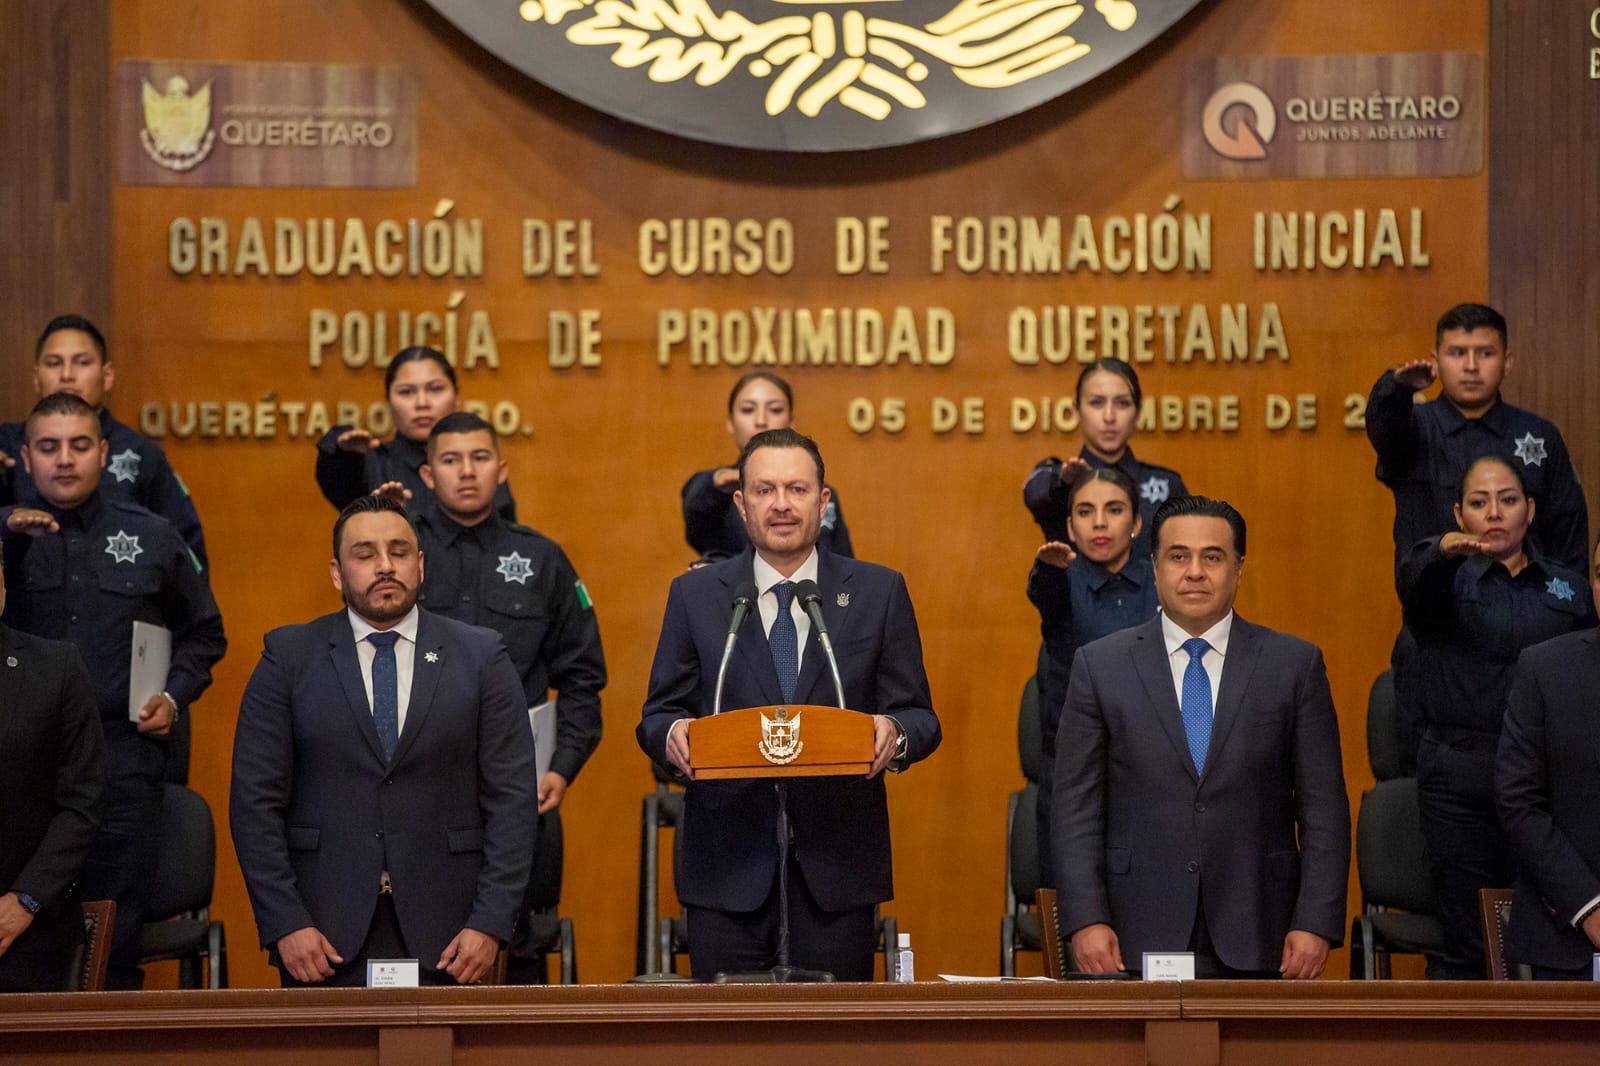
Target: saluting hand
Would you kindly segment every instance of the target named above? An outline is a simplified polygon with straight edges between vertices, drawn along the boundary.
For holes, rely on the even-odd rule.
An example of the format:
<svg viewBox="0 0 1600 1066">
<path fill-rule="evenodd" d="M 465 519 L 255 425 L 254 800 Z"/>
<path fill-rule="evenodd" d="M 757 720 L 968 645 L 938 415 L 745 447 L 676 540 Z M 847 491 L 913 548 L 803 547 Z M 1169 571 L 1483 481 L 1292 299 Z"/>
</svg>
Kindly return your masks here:
<svg viewBox="0 0 1600 1066">
<path fill-rule="evenodd" d="M 0 449 L 0 469 L 8 470 L 15 467 L 15 460 L 4 451 Z"/>
<path fill-rule="evenodd" d="M 1454 531 L 1443 535 L 1440 542 L 1440 552 L 1446 557 L 1475 555 L 1487 551 L 1487 544 L 1483 539 L 1463 532 Z"/>
<path fill-rule="evenodd" d="M 59 532 L 59 524 L 55 518 L 45 511 L 33 508 L 19 507 L 11 512 L 6 521 L 9 530 L 36 537 Z"/>
<path fill-rule="evenodd" d="M 1395 369 L 1394 376 L 1396 382 L 1404 387 L 1419 390 L 1426 388 L 1432 383 L 1436 375 L 1436 366 L 1430 358 L 1407 363 Z"/>
<path fill-rule="evenodd" d="M 1059 480 L 1064 484 L 1070 484 L 1080 475 L 1090 469 L 1090 463 L 1080 456 L 1075 456 L 1062 463 L 1059 472 Z"/>
<path fill-rule="evenodd" d="M 1077 554 L 1068 544 L 1057 541 L 1050 541 L 1039 548 L 1036 555 L 1038 561 L 1047 565 L 1058 568 L 1066 568 L 1077 558 Z"/>
<path fill-rule="evenodd" d="M 371 491 L 371 495 L 386 498 L 393 502 L 404 506 L 412 500 L 414 494 L 399 481 L 387 481 Z"/>
<path fill-rule="evenodd" d="M 352 429 L 341 434 L 335 442 L 339 450 L 364 455 L 379 443 L 377 437 L 369 431 L 364 429 Z"/>
<path fill-rule="evenodd" d="M 716 489 L 730 495 L 739 487 L 739 476 L 737 468 L 731 467 L 717 468 L 713 473 L 713 484 Z"/>
</svg>

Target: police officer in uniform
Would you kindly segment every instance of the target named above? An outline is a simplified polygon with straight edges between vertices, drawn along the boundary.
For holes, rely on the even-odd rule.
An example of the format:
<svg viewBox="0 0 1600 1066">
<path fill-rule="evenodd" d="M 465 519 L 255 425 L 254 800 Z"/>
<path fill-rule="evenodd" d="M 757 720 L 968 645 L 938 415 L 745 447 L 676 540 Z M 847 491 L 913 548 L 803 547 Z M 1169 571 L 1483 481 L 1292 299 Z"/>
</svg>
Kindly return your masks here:
<svg viewBox="0 0 1600 1066">
<path fill-rule="evenodd" d="M 539 840 L 548 842 L 559 823 L 558 809 L 565 793 L 599 743 L 602 733 L 600 692 L 608 681 L 599 630 L 589 595 L 560 546 L 537 531 L 508 521 L 493 507 L 497 488 L 504 484 L 508 472 L 492 426 L 476 414 L 455 411 L 432 427 L 422 477 L 436 498 L 434 504 L 422 510 L 417 522 L 425 569 L 418 602 L 435 613 L 500 632 L 520 678 L 529 708 L 544 703 L 552 688 L 558 693 L 556 739 L 548 770 L 538 784 Z M 544 958 L 526 943 L 527 923 L 522 922 L 510 947 L 508 981 L 525 984 L 544 980 Z M 555 901 L 528 896 L 528 907 L 549 906 Z"/>
<path fill-rule="evenodd" d="M 1493 785 L 1496 753 L 1518 656 L 1526 647 L 1595 624 L 1589 588 L 1581 576 L 1530 547 L 1526 535 L 1541 505 L 1525 491 L 1516 460 L 1487 455 L 1468 468 L 1455 512 L 1460 529 L 1419 542 L 1401 561 L 1398 579 L 1405 621 L 1417 641 L 1418 653 L 1405 661 L 1405 685 L 1396 687 L 1416 702 L 1401 713 L 1419 717 L 1425 726 L 1417 757 L 1419 807 L 1444 935 L 1444 951 L 1429 960 L 1429 977 L 1457 980 L 1484 978 L 1478 889 L 1511 886 L 1516 870 L 1514 855 L 1497 818 Z"/>
<path fill-rule="evenodd" d="M 1172 469 L 1138 460 L 1128 442 L 1135 431 L 1143 397 L 1137 373 L 1128 363 L 1106 357 L 1086 366 L 1079 376 L 1075 394 L 1083 443 L 1078 455 L 1065 461 L 1052 455 L 1038 461 L 1023 485 L 1023 501 L 1048 541 L 1063 542 L 1069 540 L 1070 490 L 1078 475 L 1085 470 L 1112 465 L 1136 485 L 1141 528 L 1133 544 L 1133 556 L 1146 559 L 1151 553 L 1150 531 L 1156 509 L 1168 499 L 1189 494 L 1181 475 Z"/>
<path fill-rule="evenodd" d="M 410 502 L 415 512 L 426 511 L 434 496 L 419 472 L 427 460 L 427 441 L 434 424 L 457 409 L 459 400 L 455 370 L 439 350 L 414 345 L 398 352 L 386 369 L 385 390 L 396 432 L 393 439 L 381 443 L 371 431 L 341 424 L 333 427 L 319 440 L 315 471 L 317 483 L 325 498 L 339 511 L 357 498 L 396 481 L 403 487 L 402 500 Z M 507 484 L 497 487 L 494 506 L 507 521 L 516 522 L 515 504 Z"/>
<path fill-rule="evenodd" d="M 88 666 L 106 742 L 107 787 L 104 817 L 78 881 L 83 898 L 114 898 L 118 908 L 107 987 L 136 989 L 143 982 L 137 959 L 142 907 L 155 868 L 167 737 L 177 716 L 209 687 L 212 668 L 226 650 L 222 622 L 215 600 L 188 547 L 171 524 L 152 512 L 97 491 L 109 448 L 93 408 L 78 396 L 58 392 L 42 399 L 28 418 L 21 459 L 41 499 L 41 507 L 0 510 L 8 595 L 4 622 L 28 634 L 75 643 Z M 148 696 L 130 721 L 130 664 L 134 621 L 164 626 L 171 634 L 171 663 L 163 690 Z"/>
<path fill-rule="evenodd" d="M 686 540 L 705 563 L 735 556 L 749 547 L 749 537 L 732 497 L 738 486 L 738 473 L 734 465 L 698 471 L 683 486 L 681 494 Z M 786 428 L 791 425 L 794 405 L 792 388 L 783 377 L 767 371 L 753 371 L 740 377 L 729 394 L 727 428 L 741 454 L 750 437 L 770 429 Z M 833 554 L 854 557 L 850 534 L 838 502 L 837 490 L 828 485 L 831 496 L 822 520 L 819 543 Z"/>
</svg>

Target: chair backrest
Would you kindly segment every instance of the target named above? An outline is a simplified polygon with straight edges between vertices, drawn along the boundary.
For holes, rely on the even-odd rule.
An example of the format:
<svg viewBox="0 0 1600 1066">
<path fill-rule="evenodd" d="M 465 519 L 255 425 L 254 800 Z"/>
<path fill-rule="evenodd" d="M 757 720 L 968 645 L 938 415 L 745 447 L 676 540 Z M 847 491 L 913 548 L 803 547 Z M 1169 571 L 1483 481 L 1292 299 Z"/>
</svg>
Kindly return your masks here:
<svg viewBox="0 0 1600 1066">
<path fill-rule="evenodd" d="M 1400 777 L 1406 772 L 1398 732 L 1398 713 L 1393 670 L 1384 670 L 1375 679 L 1369 691 L 1366 730 L 1369 764 L 1376 780 L 1382 782 Z"/>
<path fill-rule="evenodd" d="M 1040 782 L 1042 776 L 1044 759 L 1038 682 L 1036 676 L 1030 676 L 1024 687 L 1019 708 L 1017 730 L 1019 758 L 1025 780 L 1034 783 Z"/>
<path fill-rule="evenodd" d="M 81 968 L 76 973 L 75 986 L 78 991 L 99 991 L 104 990 L 111 942 L 115 923 L 116 904 L 114 900 L 94 900 L 81 902 L 83 916 L 85 939 Z"/>
<path fill-rule="evenodd" d="M 564 839 L 559 807 L 540 817 L 538 838 L 526 901 L 531 910 L 542 911 L 555 908 L 560 900 L 563 876 L 564 856 Z"/>
<path fill-rule="evenodd" d="M 1037 818 L 1038 786 L 1031 782 L 1022 789 L 1012 793 L 1009 807 L 1007 849 L 1008 876 L 1009 880 L 1008 910 L 1024 908 L 1034 899 L 1039 887 L 1039 866 Z"/>
<path fill-rule="evenodd" d="M 202 796 L 185 786 L 169 783 L 164 786 L 157 867 L 146 905 L 145 920 L 162 920 L 179 915 L 207 910 L 212 898 L 216 857 L 215 830 L 210 807 Z"/>
<path fill-rule="evenodd" d="M 1485 955 L 1486 974 L 1489 980 L 1507 980 L 1509 976 L 1504 955 L 1504 933 L 1510 917 L 1513 895 L 1512 889 L 1492 888 L 1481 888 L 1479 892 L 1480 914 Z"/>
<path fill-rule="evenodd" d="M 1066 970 L 1064 963 L 1064 946 L 1061 938 L 1056 903 L 1056 889 L 1041 888 L 1035 893 L 1041 928 L 1041 944 L 1044 966 L 1044 976 L 1058 981 L 1064 978 Z"/>
<path fill-rule="evenodd" d="M 1436 914 L 1437 907 L 1429 875 L 1425 838 L 1421 831 L 1416 778 L 1399 778 L 1381 781 L 1362 795 L 1357 819 L 1356 840 L 1357 869 L 1364 904 L 1395 908 L 1418 914 Z"/>
</svg>

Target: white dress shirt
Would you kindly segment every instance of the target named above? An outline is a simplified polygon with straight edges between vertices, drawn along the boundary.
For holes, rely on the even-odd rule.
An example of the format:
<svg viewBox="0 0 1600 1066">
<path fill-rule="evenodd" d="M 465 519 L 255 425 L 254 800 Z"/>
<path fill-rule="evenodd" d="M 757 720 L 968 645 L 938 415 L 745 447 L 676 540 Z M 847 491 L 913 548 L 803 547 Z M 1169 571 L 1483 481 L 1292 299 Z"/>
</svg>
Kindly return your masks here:
<svg viewBox="0 0 1600 1066">
<path fill-rule="evenodd" d="M 417 632 L 419 620 L 418 610 L 414 605 L 412 610 L 391 629 L 401 637 L 394 644 L 397 676 L 398 716 L 397 736 L 403 734 L 405 725 L 413 676 Z M 365 638 L 378 630 L 354 611 L 347 609 L 355 642 L 370 713 L 373 705 L 372 669 L 376 654 L 376 647 Z"/>
<path fill-rule="evenodd" d="M 818 554 L 816 548 L 790 577 L 785 577 L 769 564 L 758 554 L 754 555 L 753 577 L 759 592 L 757 607 L 765 633 L 770 638 L 772 627 L 777 618 L 778 606 L 775 588 L 786 581 L 797 583 L 806 580 L 816 581 L 818 573 Z M 810 628 L 810 619 L 796 598 L 791 601 L 790 612 L 795 624 L 798 644 L 797 671 L 802 664 Z"/>
<path fill-rule="evenodd" d="M 1212 711 L 1214 716 L 1234 613 L 1230 612 L 1200 636 L 1211 646 L 1200 659 L 1210 681 Z M 1175 692 L 1181 709 L 1182 703 L 1183 679 L 1191 658 L 1182 645 L 1194 636 L 1183 629 L 1162 611 L 1160 615 L 1162 631 L 1168 656 Z"/>
</svg>

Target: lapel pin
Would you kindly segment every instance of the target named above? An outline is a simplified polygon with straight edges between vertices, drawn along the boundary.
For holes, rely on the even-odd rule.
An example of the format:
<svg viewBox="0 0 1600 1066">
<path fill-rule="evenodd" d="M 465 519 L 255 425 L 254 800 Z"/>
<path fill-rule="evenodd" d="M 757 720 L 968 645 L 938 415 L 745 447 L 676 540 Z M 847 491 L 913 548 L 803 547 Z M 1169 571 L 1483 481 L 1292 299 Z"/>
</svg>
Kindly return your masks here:
<svg viewBox="0 0 1600 1066">
<path fill-rule="evenodd" d="M 841 592 L 836 595 L 836 605 L 841 608 L 848 608 L 850 601 L 850 597 L 849 593 Z"/>
<path fill-rule="evenodd" d="M 425 660 L 429 663 L 436 663 L 439 659 L 437 652 L 431 651 L 425 652 Z"/>
</svg>

